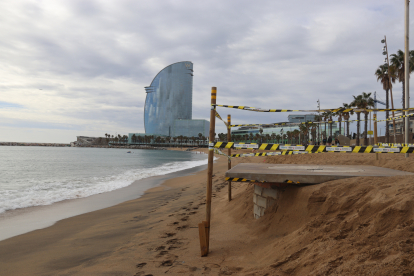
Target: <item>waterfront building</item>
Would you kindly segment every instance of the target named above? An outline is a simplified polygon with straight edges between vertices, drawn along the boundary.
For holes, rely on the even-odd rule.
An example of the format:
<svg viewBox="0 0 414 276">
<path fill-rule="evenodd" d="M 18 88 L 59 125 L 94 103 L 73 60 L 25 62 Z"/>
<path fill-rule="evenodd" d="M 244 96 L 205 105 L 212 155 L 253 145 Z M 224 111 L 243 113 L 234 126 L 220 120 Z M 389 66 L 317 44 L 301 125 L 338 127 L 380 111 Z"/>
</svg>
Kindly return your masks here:
<svg viewBox="0 0 414 276">
<path fill-rule="evenodd" d="M 315 122 L 315 114 L 292 114 L 288 116 L 288 122 L 280 122 L 282 123 L 286 123 L 286 125 L 281 125 L 275 126 L 269 125 L 246 127 L 241 127 L 235 130 L 232 130 L 231 133 L 235 135 L 243 135 L 243 136 L 252 134 L 254 136 L 262 131 L 262 135 L 268 134 L 272 137 L 272 134 L 277 135 L 282 135 L 288 132 L 292 132 L 295 130 L 299 130 L 300 123 L 310 121 Z M 325 125 L 322 120 L 318 131 L 321 134 L 326 132 L 326 135 L 329 136 L 330 129 L 330 125 L 326 123 L 326 131 L 325 129 Z M 332 127 L 332 133 L 334 137 L 340 134 L 338 124 L 333 122 Z M 310 135 L 310 139 L 317 139 L 317 138 Z M 344 131 L 342 127 L 342 135 Z"/>
<path fill-rule="evenodd" d="M 206 120 L 192 120 L 192 99 L 193 77 L 193 63 L 189 61 L 184 61 L 172 64 L 166 67 L 157 74 L 149 86 L 144 88 L 147 92 L 144 110 L 144 115 L 145 131 L 146 135 L 162 135 L 171 137 L 176 136 L 198 137 L 200 132 L 203 136 L 208 136 L 209 128 L 209 122 Z"/>
<path fill-rule="evenodd" d="M 399 135 L 404 133 L 403 127 L 404 129 L 404 124 L 405 118 L 398 118 L 400 119 L 395 119 L 396 131 L 396 135 Z M 410 116 L 409 119 L 410 134 L 411 133 L 413 133 L 414 125 L 414 116 Z M 389 131 L 390 135 L 394 135 L 394 133 L 393 120 L 389 121 Z M 394 112 L 394 115 L 395 117 L 404 115 L 405 113 L 398 111 L 399 112 Z M 389 112 L 389 117 L 387 118 L 393 118 L 392 113 L 393 112 Z M 414 110 L 411 110 L 407 113 L 412 114 L 414 113 Z"/>
</svg>

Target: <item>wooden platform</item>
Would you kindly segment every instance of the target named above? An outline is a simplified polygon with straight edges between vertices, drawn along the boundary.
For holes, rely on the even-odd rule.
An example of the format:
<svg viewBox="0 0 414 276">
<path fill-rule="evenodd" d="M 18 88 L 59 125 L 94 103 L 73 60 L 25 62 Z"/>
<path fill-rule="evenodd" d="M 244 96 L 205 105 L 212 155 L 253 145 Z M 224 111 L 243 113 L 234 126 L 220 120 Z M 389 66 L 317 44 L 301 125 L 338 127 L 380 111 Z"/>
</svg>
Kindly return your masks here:
<svg viewBox="0 0 414 276">
<path fill-rule="evenodd" d="M 297 184 L 298 181 L 301 184 L 316 184 L 338 179 L 365 176 L 388 177 L 393 176 L 414 175 L 413 173 L 385 168 L 372 166 L 350 165 L 327 165 L 285 164 L 269 164 L 247 163 L 241 163 L 232 168 L 224 174 L 226 177 L 237 178 L 243 178 L 253 180 L 276 183 L 284 183 L 289 180 L 294 182 L 290 184 Z"/>
</svg>

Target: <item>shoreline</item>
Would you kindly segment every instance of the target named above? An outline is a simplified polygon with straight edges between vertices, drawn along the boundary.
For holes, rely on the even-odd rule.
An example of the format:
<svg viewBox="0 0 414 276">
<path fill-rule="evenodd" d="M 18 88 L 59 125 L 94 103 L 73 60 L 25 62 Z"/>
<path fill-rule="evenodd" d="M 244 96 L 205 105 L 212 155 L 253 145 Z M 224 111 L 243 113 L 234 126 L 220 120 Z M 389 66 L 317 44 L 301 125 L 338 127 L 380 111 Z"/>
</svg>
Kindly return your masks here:
<svg viewBox="0 0 414 276">
<path fill-rule="evenodd" d="M 0 241 L 33 231 L 52 226 L 57 222 L 64 219 L 110 207 L 128 201 L 140 198 L 147 193 L 159 189 L 164 189 L 163 183 L 168 180 L 193 174 L 206 169 L 208 165 L 202 165 L 178 171 L 163 175 L 159 175 L 133 181 L 131 184 L 125 187 L 108 192 L 97 194 L 82 198 L 70 199 L 60 201 L 47 205 L 34 206 L 10 210 L 0 214 Z"/>
</svg>

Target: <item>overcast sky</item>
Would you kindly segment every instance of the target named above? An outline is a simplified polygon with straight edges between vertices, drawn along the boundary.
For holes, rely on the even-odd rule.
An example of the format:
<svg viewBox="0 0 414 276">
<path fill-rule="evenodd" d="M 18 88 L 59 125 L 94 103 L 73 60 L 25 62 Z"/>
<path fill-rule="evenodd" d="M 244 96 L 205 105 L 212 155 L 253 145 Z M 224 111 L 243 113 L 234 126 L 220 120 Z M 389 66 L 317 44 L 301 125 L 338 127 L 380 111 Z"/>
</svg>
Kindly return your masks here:
<svg viewBox="0 0 414 276">
<path fill-rule="evenodd" d="M 0 141 L 51 142 L 68 142 L 76 140 L 76 136 L 102 136 L 106 133 L 123 135 L 132 132 L 144 132 L 143 111 L 146 93 L 144 89 L 159 71 L 170 64 L 181 61 L 192 61 L 194 65 L 193 92 L 193 119 L 209 119 L 211 86 L 217 86 L 218 104 L 287 109 L 316 109 L 319 98 L 322 108 L 334 108 L 353 101 L 352 95 L 376 91 L 379 98 L 385 101 L 385 93 L 373 73 L 384 60 L 381 41 L 386 34 L 390 53 L 404 48 L 404 1 L 374 0 L 357 1 L 321 0 L 272 1 L 222 0 L 131 1 L 45 0 L 34 1 L 2 0 L 0 6 L 2 13 L 0 20 Z M 223 118 L 232 113 L 232 123 L 273 123 L 287 120 L 288 113 L 263 113 L 217 108 Z M 394 85 L 394 102 L 396 107 L 401 107 L 401 83 Z M 217 122 L 217 133 L 226 131 L 222 122 Z M 384 113 L 379 113 L 379 119 L 384 118 Z"/>
</svg>

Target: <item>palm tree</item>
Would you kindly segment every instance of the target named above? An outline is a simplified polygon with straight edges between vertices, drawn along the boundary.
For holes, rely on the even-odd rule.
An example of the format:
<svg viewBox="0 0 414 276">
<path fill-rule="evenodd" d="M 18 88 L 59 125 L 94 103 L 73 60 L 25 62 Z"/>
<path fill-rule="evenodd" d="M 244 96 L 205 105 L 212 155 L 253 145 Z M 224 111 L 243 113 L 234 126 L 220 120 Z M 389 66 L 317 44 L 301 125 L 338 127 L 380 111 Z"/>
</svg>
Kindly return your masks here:
<svg viewBox="0 0 414 276">
<path fill-rule="evenodd" d="M 277 134 L 273 133 L 271 134 L 271 138 L 273 142 L 274 143 L 275 143 L 276 135 Z"/>
<path fill-rule="evenodd" d="M 319 142 L 320 130 L 320 123 L 318 123 L 322 120 L 323 116 L 320 114 L 317 115 L 316 114 L 314 118 L 315 122 L 318 122 L 317 126 L 319 130 L 318 133 L 318 140 Z"/>
<path fill-rule="evenodd" d="M 395 72 L 395 68 L 394 66 L 390 66 L 389 71 L 390 74 L 388 76 L 388 64 L 383 64 L 385 65 L 378 66 L 380 67 L 376 70 L 375 75 L 377 77 L 377 81 L 381 81 L 383 88 L 386 92 L 386 109 L 389 109 L 389 92 L 392 88 L 392 83 L 395 83 L 396 77 Z M 386 124 L 386 134 L 385 132 L 386 139 L 386 143 L 390 142 L 389 126 L 389 122 L 387 119 Z M 386 111 L 386 118 L 389 118 L 389 111 Z"/>
<path fill-rule="evenodd" d="M 325 138 L 327 138 L 326 135 L 327 137 L 327 133 L 326 129 L 327 129 L 326 125 L 326 121 L 330 119 L 329 118 L 330 114 L 329 113 L 330 111 L 326 112 L 324 112 L 321 114 L 322 118 L 325 123 L 324 122 L 325 129 L 324 127 Z"/>
<path fill-rule="evenodd" d="M 342 112 L 343 116 L 346 121 L 346 131 L 347 137 L 352 138 L 350 137 L 349 128 L 349 121 L 350 115 L 353 115 L 354 113 L 354 111 L 353 110 L 346 112 Z M 349 104 L 343 103 L 343 108 L 346 109 L 350 109 L 352 108 L 352 104 Z"/>
<path fill-rule="evenodd" d="M 260 131 L 260 143 L 262 143 L 262 138 L 263 128 L 260 128 L 259 133 Z"/>
<path fill-rule="evenodd" d="M 334 112 L 334 116 L 338 116 L 339 126 L 339 134 L 341 135 L 342 126 L 341 124 L 343 115 L 342 111 L 336 111 L 338 112 Z"/>
<path fill-rule="evenodd" d="M 275 138 L 276 138 L 278 144 L 279 142 L 280 144 L 281 135 L 277 134 Z"/>
<path fill-rule="evenodd" d="M 332 137 L 332 129 L 333 125 L 332 120 L 333 122 L 333 117 L 334 113 L 332 111 L 328 111 L 326 112 L 328 116 L 328 120 L 330 121 L 329 125 L 330 127 L 329 134 L 330 132 L 330 137 Z"/>
<path fill-rule="evenodd" d="M 405 108 L 405 74 L 404 57 L 404 53 L 402 50 L 398 50 L 396 54 L 391 54 L 390 57 L 391 65 L 395 67 L 396 71 L 397 79 L 398 77 L 399 82 L 402 82 L 402 108 Z M 414 50 L 411 50 L 409 54 L 409 75 L 413 70 L 414 72 Z"/>
<path fill-rule="evenodd" d="M 374 102 L 372 98 L 370 97 L 371 93 L 368 93 L 362 92 L 362 94 L 357 96 L 357 97 L 353 96 L 354 100 L 351 104 L 351 106 L 357 107 L 359 109 L 366 109 L 374 106 Z M 365 126 L 364 139 L 364 145 L 368 145 L 367 131 L 368 129 L 368 116 L 369 112 L 367 111 L 361 111 L 364 113 L 365 117 L 364 128 Z M 357 138 L 356 142 L 358 147 L 360 144 L 359 137 L 360 117 L 360 111 L 358 111 L 357 114 Z"/>
</svg>

